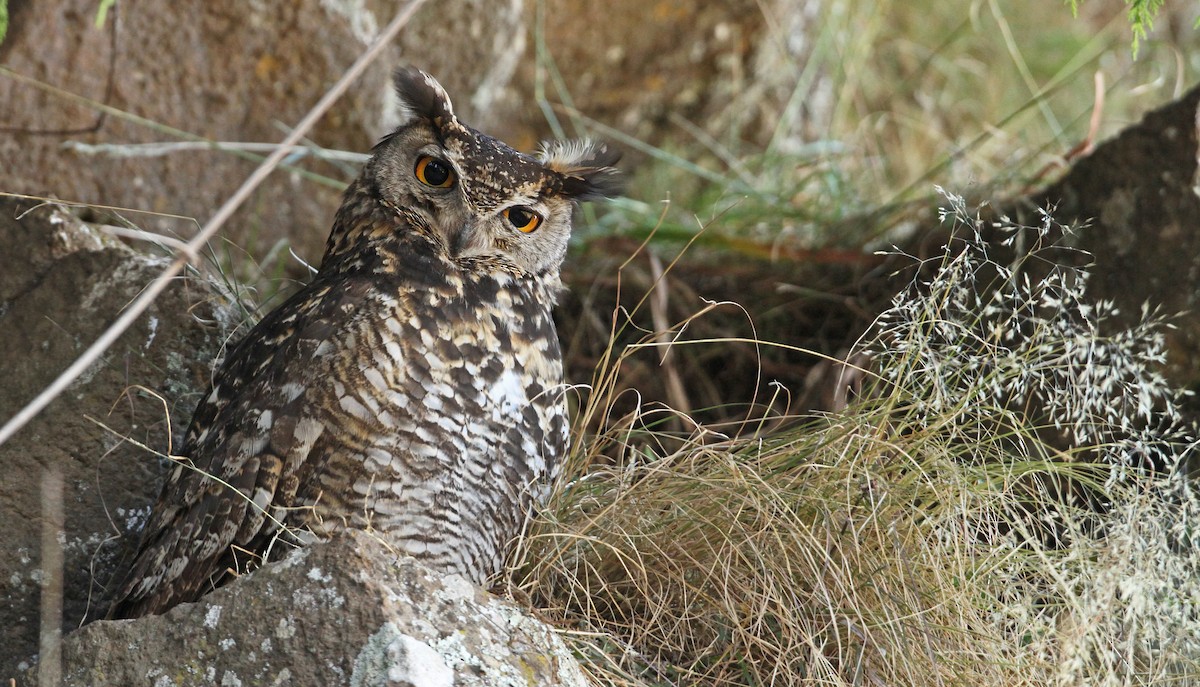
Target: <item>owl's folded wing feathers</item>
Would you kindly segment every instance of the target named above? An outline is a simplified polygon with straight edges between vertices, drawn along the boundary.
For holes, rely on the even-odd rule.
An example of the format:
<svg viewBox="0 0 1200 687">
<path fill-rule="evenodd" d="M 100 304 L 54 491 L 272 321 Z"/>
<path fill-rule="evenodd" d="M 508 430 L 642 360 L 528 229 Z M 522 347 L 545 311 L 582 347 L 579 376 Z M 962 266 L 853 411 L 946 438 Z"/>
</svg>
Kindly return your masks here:
<svg viewBox="0 0 1200 687">
<path fill-rule="evenodd" d="M 300 470 L 323 430 L 305 399 L 312 382 L 321 377 L 331 351 L 340 347 L 321 344 L 338 335 L 335 322 L 344 320 L 362 296 L 362 289 L 341 287 L 338 295 L 317 280 L 263 319 L 226 358 L 189 426 L 183 454 L 203 457 L 196 463 L 179 456 L 142 535 L 136 558 L 107 615 L 111 618 L 137 617 L 160 612 L 180 602 L 192 601 L 229 574 L 246 570 L 269 538 L 280 535 L 282 514 L 292 504 L 301 481 Z"/>
</svg>

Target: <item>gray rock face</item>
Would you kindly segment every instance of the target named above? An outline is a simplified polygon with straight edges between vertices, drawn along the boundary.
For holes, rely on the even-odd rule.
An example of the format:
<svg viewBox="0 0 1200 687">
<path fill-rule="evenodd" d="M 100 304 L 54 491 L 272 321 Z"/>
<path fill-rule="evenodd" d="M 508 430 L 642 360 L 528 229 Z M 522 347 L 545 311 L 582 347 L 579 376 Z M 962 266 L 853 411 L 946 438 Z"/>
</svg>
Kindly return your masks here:
<svg viewBox="0 0 1200 687">
<path fill-rule="evenodd" d="M 809 141 L 825 133 L 834 100 L 835 87 L 819 60 L 810 61 L 821 28 L 820 15 L 829 3 L 822 0 L 711 0 L 707 2 L 623 0 L 587 3 L 574 0 L 541 0 L 525 3 L 526 25 L 539 32 L 547 57 L 531 55 L 522 61 L 513 82 L 518 95 L 528 96 L 549 61 L 567 93 L 560 93 L 556 82 L 547 78 L 548 100 L 568 103 L 587 116 L 655 145 L 674 139 L 694 143 L 679 125 L 679 116 L 722 141 L 733 131 L 740 137 L 765 143 L 777 135 Z M 526 126 L 544 133 L 537 108 L 524 108 Z M 791 126 L 778 130 L 782 112 L 802 102 Z M 805 93 L 796 92 L 801 65 L 811 72 Z M 565 123 L 572 118 L 559 112 Z"/>
<path fill-rule="evenodd" d="M 1088 287 L 1091 298 L 1111 300 L 1119 309 L 1118 322 L 1130 327 L 1140 320 L 1142 305 L 1148 303 L 1167 313 L 1184 313 L 1174 321 L 1176 328 L 1167 332 L 1170 355 L 1166 372 L 1179 387 L 1196 388 L 1200 383 L 1200 246 L 1200 127 L 1200 85 L 1176 100 L 1146 114 L 1144 118 L 1077 161 L 1059 181 L 1023 200 L 1024 207 L 1053 207 L 1056 221 L 1086 224 L 1071 241 L 1096 257 Z M 1200 415 L 1200 403 L 1193 402 L 1193 412 Z"/>
<path fill-rule="evenodd" d="M 345 685 L 353 687 L 492 687 L 545 686 L 586 687 L 589 683 L 561 640 L 547 626 L 457 576 L 441 577 L 408 558 L 397 557 L 369 533 L 350 532 L 331 541 L 295 551 L 290 556 L 243 577 L 193 603 L 181 605 L 164 614 L 130 621 L 101 621 L 90 624 L 64 639 L 63 685 L 155 685 L 159 687 L 197 685 Z"/>
<path fill-rule="evenodd" d="M 0 190 L 194 217 L 203 223 L 258 164 L 230 152 L 201 149 L 150 155 L 129 145 L 181 141 L 180 134 L 156 127 L 161 125 L 215 141 L 277 143 L 340 76 L 393 17 L 402 3 L 356 0 L 226 2 L 157 0 L 114 5 L 102 27 L 96 26 L 98 4 L 93 0 L 64 0 L 53 2 L 13 2 L 8 35 L 0 46 L 0 63 L 20 75 L 143 118 L 137 121 L 110 114 L 101 119 L 94 108 L 13 78 L 0 78 Z M 384 57 L 372 65 L 307 138 L 326 148 L 364 152 L 396 124 L 390 73 L 398 64 L 411 62 L 432 71 L 453 94 L 464 120 L 491 127 L 501 120 L 497 103 L 526 47 L 520 0 L 462 0 L 454 3 L 425 3 Z M 332 161 L 302 160 L 298 166 L 328 178 L 330 183 L 315 182 L 285 171 L 272 176 L 230 222 L 227 237 L 260 260 L 278 240 L 286 240 L 305 259 L 318 262 L 340 194 L 340 186 L 354 177 L 354 166 Z M 188 224 L 142 216 L 155 230 L 192 231 Z M 86 153 L 76 144 L 120 146 L 122 153 Z"/>
<path fill-rule="evenodd" d="M 193 603 L 159 616 L 134 621 L 94 622 L 68 636 L 62 644 L 63 685 L 387 685 L 433 687 L 444 685 L 587 685 L 576 663 L 551 629 L 458 577 L 442 579 L 409 560 L 400 560 L 369 534 L 359 533 L 297 552 Z M 35 685 L 37 676 L 26 671 L 37 660 L 42 580 L 61 571 L 63 631 L 72 630 L 107 606 L 107 582 L 119 576 L 161 482 L 164 460 L 133 441 L 164 454 L 179 439 L 220 348 L 243 318 L 212 282 L 196 276 L 179 280 L 94 368 L 0 450 L 0 581 L 0 681 Z M 139 253 L 85 224 L 61 208 L 0 200 L 0 378 L 0 420 L 9 418 L 72 361 L 166 264 L 166 259 Z M 42 560 L 42 479 L 52 465 L 62 474 L 64 531 L 47 533 L 54 546 L 49 560 Z"/>
<path fill-rule="evenodd" d="M 60 572 L 54 560 L 43 566 L 41 549 L 43 509 L 42 480 L 49 467 L 61 473 L 65 532 L 48 534 L 61 545 L 50 558 L 62 557 L 62 625 L 69 630 L 106 603 L 105 585 L 118 571 L 159 489 L 163 460 L 134 442 L 165 453 L 172 434 L 181 436 L 192 408 L 205 386 L 211 363 L 239 316 L 207 279 L 181 277 L 117 343 L 63 395 L 5 445 L 0 446 L 0 601 L 0 682 L 6 683 L 37 650 L 42 579 Z M 0 420 L 6 421 L 71 363 L 166 265 L 166 259 L 139 253 L 84 224 L 61 208 L 0 200 Z"/>
<path fill-rule="evenodd" d="M 54 2 L 10 2 L 9 34 L 0 46 L 0 63 L 14 72 L 51 87 L 137 115 L 141 120 L 99 114 L 92 106 L 14 78 L 0 80 L 0 190 L 181 215 L 205 221 L 257 164 L 229 152 L 200 149 L 153 153 L 130 145 L 180 142 L 181 134 L 149 125 L 148 121 L 218 142 L 278 142 L 393 17 L 401 3 L 361 0 L 227 2 L 220 0 L 149 0 L 117 4 L 98 29 L 96 0 L 58 0 Z M 773 132 L 777 115 L 793 100 L 805 103 L 797 136 L 822 130 L 833 89 L 822 74 L 803 98 L 795 94 L 797 66 L 806 64 L 821 3 L 816 0 L 721 0 L 714 2 L 619 0 L 589 3 L 566 0 L 458 0 L 452 3 L 426 2 L 397 40 L 320 122 L 308 138 L 324 148 L 364 152 L 396 122 L 389 72 L 405 62 L 427 69 L 449 90 L 462 119 L 527 151 L 552 132 L 536 96 L 542 87 L 549 102 L 569 104 L 587 116 L 658 145 L 671 138 L 693 140 L 671 116 L 681 116 L 720 138 L 732 131 L 765 141 Z M 286 171 L 274 174 L 230 222 L 225 236 L 259 261 L 284 240 L 309 262 L 317 262 L 340 194 L 337 185 L 354 178 L 354 164 L 307 159 L 297 166 L 329 178 L 322 184 Z M 191 230 L 188 224 L 147 218 L 157 229 Z M 554 116 L 571 128 L 575 116 L 559 109 Z M 117 145 L 117 151 L 84 148 Z"/>
</svg>

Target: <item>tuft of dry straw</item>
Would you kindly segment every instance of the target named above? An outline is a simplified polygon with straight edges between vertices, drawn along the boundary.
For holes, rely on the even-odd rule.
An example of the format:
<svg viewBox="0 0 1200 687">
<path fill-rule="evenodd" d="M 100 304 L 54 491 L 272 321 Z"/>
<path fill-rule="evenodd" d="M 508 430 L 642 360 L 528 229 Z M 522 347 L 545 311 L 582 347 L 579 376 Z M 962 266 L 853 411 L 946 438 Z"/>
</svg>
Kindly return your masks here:
<svg viewBox="0 0 1200 687">
<path fill-rule="evenodd" d="M 1086 280 L 1000 279 L 999 299 L 961 275 L 985 269 L 1005 275 L 970 231 L 924 282 L 900 295 L 861 350 L 874 353 L 877 372 L 863 397 L 838 413 L 809 419 L 773 436 L 759 433 L 765 423 L 749 418 L 742 429 L 665 421 L 670 411 L 654 407 L 620 415 L 611 412 L 621 362 L 631 355 L 653 353 L 647 345 L 609 353 L 577 418 L 576 445 L 557 492 L 531 525 L 512 559 L 508 588 L 559 627 L 599 683 L 619 685 L 1090 685 L 1195 684 L 1200 673 L 1200 617 L 1195 580 L 1200 580 L 1200 536 L 1195 534 L 1196 501 L 1180 483 L 1128 460 L 1129 447 L 1167 459 L 1183 455 L 1195 445 L 1176 423 L 1154 424 L 1152 417 L 1177 418 L 1176 400 L 1154 368 L 1161 342 L 1153 317 L 1122 336 L 1103 335 L 1081 294 Z M 1073 366 L 1081 350 L 1122 382 L 1112 388 L 1081 384 Z M 1049 293 L 1077 314 L 1069 330 L 1041 325 L 1062 311 L 1035 307 Z M 1028 350 L 1002 326 L 1016 322 L 1031 337 Z M 1109 391 L 1148 400 L 1143 404 L 1103 401 Z M 955 196 L 948 217 L 971 224 Z M 950 289 L 982 289 L 966 300 L 949 297 Z M 690 427 L 688 434 L 665 432 L 663 427 Z M 1025 365 L 1002 364 L 1013 355 Z"/>
</svg>

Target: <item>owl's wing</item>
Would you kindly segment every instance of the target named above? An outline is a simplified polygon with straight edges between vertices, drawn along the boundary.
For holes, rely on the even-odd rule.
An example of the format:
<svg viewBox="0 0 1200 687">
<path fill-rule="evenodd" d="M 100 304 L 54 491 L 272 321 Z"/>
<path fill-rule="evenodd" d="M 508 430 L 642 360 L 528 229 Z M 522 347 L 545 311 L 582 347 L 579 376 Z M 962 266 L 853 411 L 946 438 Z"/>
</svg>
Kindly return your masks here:
<svg viewBox="0 0 1200 687">
<path fill-rule="evenodd" d="M 134 563 L 107 615 L 111 618 L 127 618 L 159 613 L 176 604 L 194 600 L 231 571 L 243 571 L 281 526 L 276 514 L 291 505 L 305 462 L 324 427 L 311 416 L 306 397 L 313 382 L 319 379 L 337 345 L 330 345 L 365 295 L 366 284 L 324 285 L 319 278 L 260 321 L 222 364 L 205 399 L 199 404 L 188 430 L 184 454 L 197 457 L 195 462 L 182 458 L 168 478 L 143 533 Z"/>
</svg>

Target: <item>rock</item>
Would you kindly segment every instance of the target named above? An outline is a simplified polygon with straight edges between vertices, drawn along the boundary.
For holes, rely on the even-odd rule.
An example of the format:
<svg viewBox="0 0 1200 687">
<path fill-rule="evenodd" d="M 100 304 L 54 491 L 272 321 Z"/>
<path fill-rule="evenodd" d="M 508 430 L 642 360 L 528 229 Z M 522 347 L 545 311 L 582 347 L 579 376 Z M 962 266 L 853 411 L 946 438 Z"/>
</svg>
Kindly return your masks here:
<svg viewBox="0 0 1200 687">
<path fill-rule="evenodd" d="M 0 46 L 0 62 L 14 72 L 142 118 L 137 121 L 111 114 L 101 117 L 93 108 L 2 75 L 0 81 L 0 190 L 186 216 L 204 222 L 258 164 L 228 152 L 195 149 L 149 157 L 135 153 L 127 144 L 178 142 L 181 137 L 161 125 L 223 142 L 277 142 L 336 81 L 395 14 L 398 4 L 363 0 L 224 2 L 151 0 L 113 5 L 102 28 L 96 28 L 97 3 L 92 0 L 53 2 L 15 2 L 8 36 Z M 438 75 L 468 122 L 488 127 L 500 121 L 498 102 L 526 46 L 519 1 L 464 0 L 453 3 L 425 3 L 389 51 L 372 65 L 307 138 L 325 148 L 365 152 L 394 125 L 391 70 L 400 63 L 413 62 Z M 309 159 L 298 166 L 327 177 L 328 184 L 305 179 L 294 172 L 277 171 L 231 221 L 226 234 L 253 257 L 261 260 L 278 241 L 286 240 L 309 262 L 318 262 L 343 185 L 357 173 L 354 165 Z M 126 153 L 86 153 L 66 143 L 123 145 Z M 193 226 L 143 216 L 138 219 L 153 229 L 194 230 Z"/>
<path fill-rule="evenodd" d="M 1167 373 L 1180 387 L 1200 387 L 1200 196 L 1196 195 L 1200 178 L 1198 118 L 1199 85 L 1180 98 L 1146 115 L 1141 121 L 1101 144 L 1090 154 L 1078 160 L 1062 178 L 1020 202 L 1021 207 L 1053 207 L 1056 221 L 1083 225 L 1069 243 L 1091 253 L 1096 258 L 1087 292 L 1095 299 L 1113 300 L 1121 312 L 1120 323 L 1132 326 L 1141 316 L 1143 304 L 1161 308 L 1164 314 L 1184 313 L 1168 334 L 1170 354 Z M 1036 214 L 1026 219 L 1037 222 Z"/>
<path fill-rule="evenodd" d="M 352 687 L 514 687 L 530 685 L 584 687 L 589 684 L 566 646 L 548 626 L 457 576 L 441 577 L 410 558 L 398 557 L 370 533 L 348 532 L 328 542 L 298 550 L 203 597 L 196 603 L 180 605 L 163 615 L 128 621 L 97 621 L 68 636 L 64 642 L 63 687 L 109 684 L 183 687 L 187 685 L 344 685 Z"/>
<path fill-rule="evenodd" d="M 817 0 L 722 0 L 700 3 L 685 0 L 612 0 L 602 3 L 581 3 L 570 0 L 541 0 L 526 3 L 525 23 L 542 40 L 544 53 L 521 61 L 512 89 L 527 102 L 541 79 L 549 102 L 569 105 L 579 113 L 658 147 L 681 140 L 694 147 L 694 134 L 686 131 L 681 119 L 721 141 L 747 138 L 763 145 L 777 135 L 809 141 L 826 132 L 834 90 L 823 68 L 808 66 L 820 30 L 819 15 L 827 3 Z M 524 118 L 525 129 L 513 127 L 515 141 L 532 144 L 529 134 L 546 135 L 549 131 L 538 108 L 514 109 L 515 116 Z M 781 112 L 803 101 L 794 125 L 777 132 Z M 576 115 L 560 109 L 555 114 L 568 128 L 577 123 Z M 801 72 L 810 71 L 806 93 L 796 93 Z"/>
<path fill-rule="evenodd" d="M 12 1 L 9 33 L 0 46 L 0 63 L 18 74 L 142 119 L 103 115 L 87 104 L 0 74 L 0 190 L 207 220 L 257 163 L 229 152 L 195 149 L 150 155 L 129 145 L 178 142 L 182 135 L 164 126 L 217 142 L 277 143 L 357 57 L 399 8 L 396 4 L 369 0 L 213 2 L 152 0 L 114 5 L 98 28 L 96 0 Z M 825 128 L 832 88 L 822 73 L 811 77 L 811 91 L 799 97 L 796 81 L 808 59 L 821 2 L 814 0 L 748 0 L 579 3 L 566 0 L 460 0 L 452 3 L 426 2 L 393 45 L 350 89 L 307 138 L 325 148 L 363 153 L 394 124 L 390 71 L 401 63 L 412 63 L 434 74 L 449 90 L 464 121 L 527 150 L 552 133 L 542 105 L 569 104 L 588 117 L 657 146 L 672 138 L 695 142 L 678 116 L 721 140 L 744 136 L 762 142 L 778 134 L 775 120 L 791 103 L 803 101 L 798 124 L 782 132 L 787 141 L 807 140 Z M 284 240 L 310 263 L 318 262 L 342 185 L 354 177 L 355 164 L 306 159 L 296 166 L 327 177 L 322 183 L 285 169 L 275 173 L 230 222 L 224 234 L 254 260 L 264 260 Z M 141 217 L 147 228 L 192 232 L 193 226 L 164 218 Z M 249 259 L 235 276 L 253 281 L 261 277 Z M 555 116 L 575 134 L 576 116 L 559 109 Z M 303 266 L 289 261 L 291 276 L 303 276 Z"/>
<path fill-rule="evenodd" d="M 0 448 L 0 579 L 0 681 L 5 683 L 38 648 L 40 581 L 53 570 L 43 569 L 40 550 L 43 476 L 51 466 L 62 474 L 65 531 L 60 538 L 63 563 L 62 627 L 76 628 L 88 612 L 106 605 L 105 584 L 118 570 L 159 489 L 163 460 L 131 443 L 136 440 L 156 451 L 166 451 L 171 437 L 178 443 L 190 412 L 205 387 L 213 359 L 240 316 L 213 284 L 193 274 L 168 289 L 130 331 L 44 412 Z M 168 259 L 139 253 L 83 223 L 60 207 L 0 199 L 0 342 L 0 421 L 6 421 L 71 363 L 166 265 Z"/>
<path fill-rule="evenodd" d="M 179 607 L 164 616 L 131 621 L 93 623 L 69 636 L 63 645 L 65 685 L 140 684 L 450 685 L 587 685 L 569 653 L 546 626 L 458 578 L 440 580 L 414 563 L 399 562 L 369 535 L 360 534 L 297 553 L 206 597 L 201 603 Z M 36 684 L 24 671 L 37 655 L 42 579 L 62 573 L 62 629 L 71 631 L 108 604 L 107 582 L 118 578 L 159 487 L 165 461 L 133 441 L 160 453 L 178 445 L 192 409 L 205 388 L 214 359 L 245 317 L 215 283 L 193 273 L 177 281 L 92 369 L 0 450 L 0 569 L 0 683 Z M 141 254 L 57 206 L 0 199 L 0 368 L 6 393 L 0 395 L 0 420 L 7 420 L 66 367 L 167 264 L 167 258 Z M 62 544 L 42 561 L 42 479 L 54 466 L 62 476 L 65 531 L 48 535 Z"/>
</svg>

